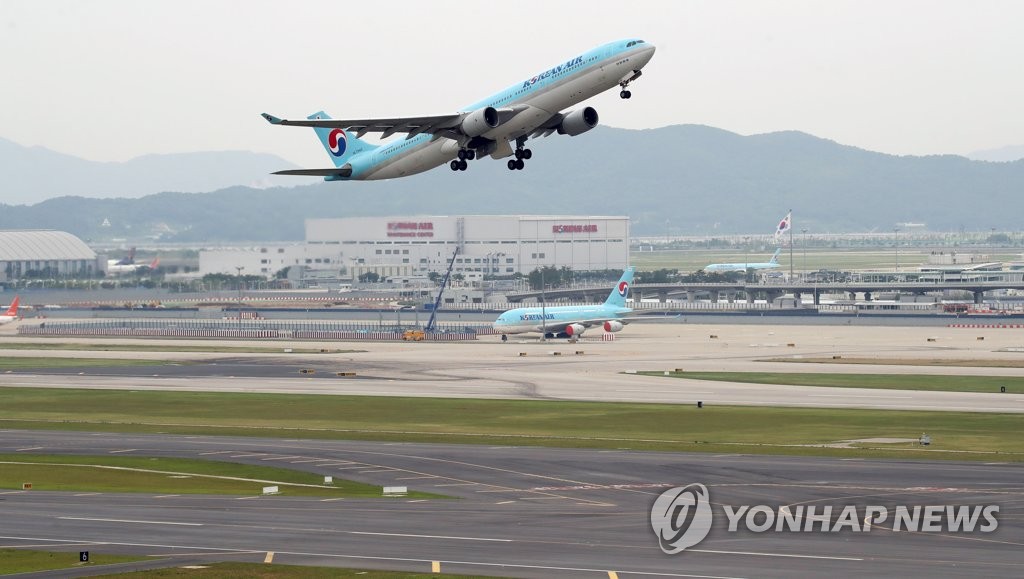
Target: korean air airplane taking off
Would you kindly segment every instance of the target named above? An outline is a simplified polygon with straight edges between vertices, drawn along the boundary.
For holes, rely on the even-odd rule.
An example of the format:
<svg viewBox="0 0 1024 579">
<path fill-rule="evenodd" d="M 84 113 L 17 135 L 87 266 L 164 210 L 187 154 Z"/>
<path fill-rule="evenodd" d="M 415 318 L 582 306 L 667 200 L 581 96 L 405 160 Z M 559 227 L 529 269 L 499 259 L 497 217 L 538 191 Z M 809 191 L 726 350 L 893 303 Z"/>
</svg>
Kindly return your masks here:
<svg viewBox="0 0 1024 579">
<path fill-rule="evenodd" d="M 489 155 L 494 159 L 512 157 L 506 162 L 509 170 L 521 170 L 532 156 L 532 150 L 525 147 L 527 140 L 555 133 L 576 136 L 598 125 L 598 112 L 590 107 L 560 112 L 619 85 L 621 98 L 630 99 L 629 84 L 641 76 L 641 70 L 652 58 L 656 47 L 638 39 L 629 39 L 603 45 L 568 59 L 456 113 L 437 116 L 334 120 L 321 111 L 303 120 L 287 120 L 263 113 L 263 117 L 272 124 L 312 127 L 333 161 L 334 168 L 287 170 L 274 173 L 283 175 L 322 176 L 326 181 L 391 179 L 420 173 L 446 163 L 454 171 L 466 171 L 469 161 Z M 406 138 L 376 146 L 360 140 L 368 132 L 379 133 L 382 139 L 403 132 Z"/>
<path fill-rule="evenodd" d="M 604 303 L 599 305 L 537 307 L 519 308 L 503 312 L 493 324 L 493 328 L 503 335 L 502 339 L 507 340 L 507 334 L 532 333 L 541 333 L 550 337 L 578 337 L 588 328 L 601 325 L 606 332 L 617 332 L 635 318 L 622 317 L 634 311 L 625 305 L 635 270 L 631 267 L 626 269 Z"/>
<path fill-rule="evenodd" d="M 772 257 L 769 262 L 752 263 L 721 263 L 711 264 L 702 268 L 707 272 L 724 272 L 769 269 L 779 268 L 778 258 L 782 248 L 778 248 Z"/>
</svg>

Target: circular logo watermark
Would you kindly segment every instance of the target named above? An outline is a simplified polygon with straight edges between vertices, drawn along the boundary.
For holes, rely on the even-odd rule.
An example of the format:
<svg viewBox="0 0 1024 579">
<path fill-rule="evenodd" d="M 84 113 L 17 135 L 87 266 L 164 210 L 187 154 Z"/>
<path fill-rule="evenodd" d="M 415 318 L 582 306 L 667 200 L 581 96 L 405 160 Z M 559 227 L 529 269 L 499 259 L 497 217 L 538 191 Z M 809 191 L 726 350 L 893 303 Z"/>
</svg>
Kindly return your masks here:
<svg viewBox="0 0 1024 579">
<path fill-rule="evenodd" d="M 675 487 L 664 492 L 655 500 L 650 513 L 651 526 L 658 538 L 661 550 L 667 554 L 676 554 L 701 542 L 709 533 L 712 523 L 712 512 L 708 490 L 703 484 L 696 483 L 683 487 Z"/>
</svg>

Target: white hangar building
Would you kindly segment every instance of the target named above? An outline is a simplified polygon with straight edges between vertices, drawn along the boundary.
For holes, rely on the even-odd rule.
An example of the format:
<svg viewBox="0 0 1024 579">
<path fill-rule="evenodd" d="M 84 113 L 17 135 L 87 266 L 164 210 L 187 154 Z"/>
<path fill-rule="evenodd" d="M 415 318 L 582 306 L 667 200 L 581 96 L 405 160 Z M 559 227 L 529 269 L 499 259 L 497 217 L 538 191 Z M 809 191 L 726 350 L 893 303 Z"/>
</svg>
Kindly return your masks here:
<svg viewBox="0 0 1024 579">
<path fill-rule="evenodd" d="M 354 279 L 366 272 L 374 272 L 386 278 L 409 278 L 445 271 L 455 249 L 460 249 L 453 270 L 469 279 L 487 276 L 510 276 L 517 273 L 526 274 L 541 266 L 568 267 L 576 271 L 622 269 L 628 266 L 630 221 L 626 216 L 419 216 L 306 219 L 306 242 L 302 244 L 269 244 L 257 247 L 204 251 L 200 253 L 200 274 L 223 273 L 235 275 L 237 267 L 244 267 L 243 274 L 271 277 L 286 267 L 300 266 L 311 272 L 332 273 L 337 277 Z"/>
<path fill-rule="evenodd" d="M 443 272 L 457 247 L 459 252 L 452 270 L 457 273 L 493 276 L 508 276 L 518 273 L 526 274 L 540 266 L 568 267 L 577 271 L 627 268 L 629 255 L 629 218 L 624 216 L 466 216 L 363 217 L 330 219 L 310 219 L 306 221 L 306 242 L 309 247 L 336 248 L 354 277 L 371 271 L 386 277 L 425 275 L 432 271 Z"/>
<path fill-rule="evenodd" d="M 0 282 L 30 278 L 90 277 L 100 271 L 97 259 L 97 254 L 80 239 L 67 232 L 51 230 L 9 230 L 0 232 Z"/>
</svg>

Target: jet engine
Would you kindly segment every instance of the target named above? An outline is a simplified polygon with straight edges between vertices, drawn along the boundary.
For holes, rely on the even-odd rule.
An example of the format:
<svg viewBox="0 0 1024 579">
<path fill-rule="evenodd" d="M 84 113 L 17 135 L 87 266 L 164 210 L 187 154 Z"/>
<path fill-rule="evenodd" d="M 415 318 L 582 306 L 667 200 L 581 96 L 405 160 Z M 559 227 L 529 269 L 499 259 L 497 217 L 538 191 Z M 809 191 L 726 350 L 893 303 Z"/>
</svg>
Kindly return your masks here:
<svg viewBox="0 0 1024 579">
<path fill-rule="evenodd" d="M 572 111 L 565 115 L 558 127 L 557 133 L 572 136 L 576 136 L 592 129 L 598 125 L 599 117 L 597 111 L 591 107 L 585 107 L 583 109 Z"/>
<path fill-rule="evenodd" d="M 612 320 L 604 321 L 603 328 L 604 330 L 611 333 L 618 332 L 622 330 L 624 326 L 621 322 Z"/>
<path fill-rule="evenodd" d="M 494 108 L 489 106 L 477 110 L 471 113 L 462 121 L 461 126 L 462 132 L 469 137 L 477 137 L 498 126 L 499 124 L 499 118 L 498 111 Z"/>
<path fill-rule="evenodd" d="M 569 337 L 577 337 L 581 335 L 585 331 L 586 327 L 580 324 L 570 324 L 565 328 L 564 333 Z"/>
</svg>

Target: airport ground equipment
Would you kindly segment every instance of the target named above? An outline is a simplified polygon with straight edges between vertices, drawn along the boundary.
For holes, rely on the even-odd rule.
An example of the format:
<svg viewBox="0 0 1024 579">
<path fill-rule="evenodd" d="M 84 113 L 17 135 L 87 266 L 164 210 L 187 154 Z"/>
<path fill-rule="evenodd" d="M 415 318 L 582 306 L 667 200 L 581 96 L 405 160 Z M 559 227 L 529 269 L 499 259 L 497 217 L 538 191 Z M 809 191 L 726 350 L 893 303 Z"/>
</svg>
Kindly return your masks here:
<svg viewBox="0 0 1024 579">
<path fill-rule="evenodd" d="M 458 251 L 458 247 L 456 247 L 444 277 L 432 308 L 430 317 L 427 324 L 424 329 L 424 333 L 433 333 L 435 330 L 435 325 L 437 313 L 439 307 L 442 299 L 443 293 L 449 281 Z"/>
</svg>

